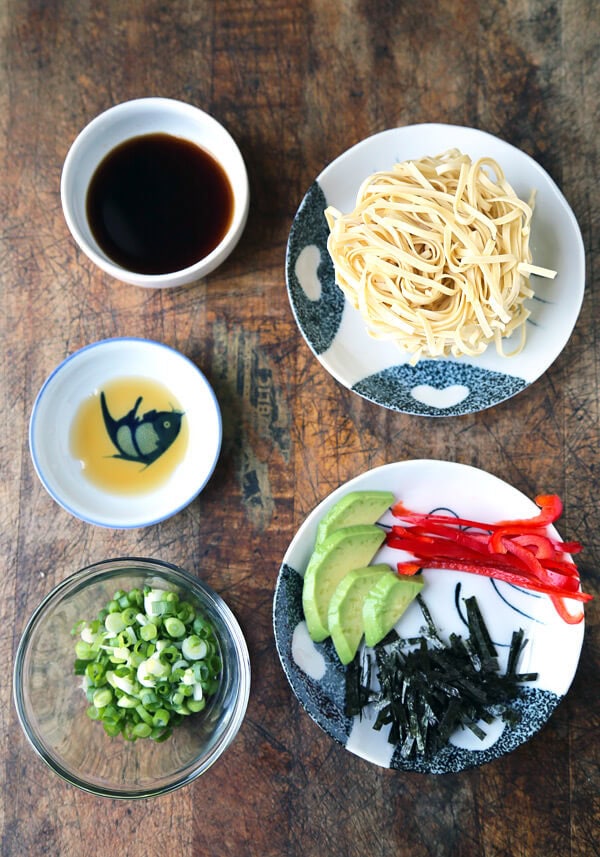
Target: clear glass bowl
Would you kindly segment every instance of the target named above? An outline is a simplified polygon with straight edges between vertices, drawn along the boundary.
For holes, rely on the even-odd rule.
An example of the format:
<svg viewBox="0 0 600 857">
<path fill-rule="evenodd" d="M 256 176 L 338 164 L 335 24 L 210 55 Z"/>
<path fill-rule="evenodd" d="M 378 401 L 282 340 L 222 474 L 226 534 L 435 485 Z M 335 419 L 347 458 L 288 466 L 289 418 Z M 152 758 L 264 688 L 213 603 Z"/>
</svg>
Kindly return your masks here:
<svg viewBox="0 0 600 857">
<path fill-rule="evenodd" d="M 17 651 L 14 669 L 14 700 L 21 725 L 35 752 L 64 780 L 88 792 L 112 798 L 145 798 L 169 792 L 192 781 L 206 771 L 227 748 L 239 730 L 247 708 L 250 686 L 250 664 L 247 646 L 238 622 L 225 602 L 210 588 L 182 569 L 161 561 L 139 558 L 119 558 L 98 563 L 80 570 L 58 584 L 37 607 L 26 626 Z M 92 721 L 85 713 L 88 705 L 79 677 L 74 674 L 75 640 L 70 630 L 80 619 L 93 619 L 118 589 L 127 590 L 147 585 L 175 590 L 194 603 L 213 625 L 221 650 L 223 668 L 219 689 L 202 712 L 185 717 L 162 744 L 149 739 L 139 739 L 134 742 L 108 736 L 99 722 Z"/>
</svg>

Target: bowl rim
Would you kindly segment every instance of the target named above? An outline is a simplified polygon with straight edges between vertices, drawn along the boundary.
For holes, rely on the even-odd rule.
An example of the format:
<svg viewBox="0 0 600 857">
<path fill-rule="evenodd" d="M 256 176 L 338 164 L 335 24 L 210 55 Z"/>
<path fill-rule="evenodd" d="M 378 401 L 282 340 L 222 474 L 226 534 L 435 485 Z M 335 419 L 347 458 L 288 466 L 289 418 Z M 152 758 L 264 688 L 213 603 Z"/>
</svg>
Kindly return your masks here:
<svg viewBox="0 0 600 857">
<path fill-rule="evenodd" d="M 29 421 L 28 440 L 30 455 L 34 469 L 41 483 L 49 495 L 61 508 L 83 522 L 108 529 L 137 529 L 155 525 L 177 514 L 193 502 L 206 486 L 213 474 L 220 456 L 223 439 L 223 426 L 221 409 L 214 389 L 201 369 L 187 356 L 173 347 L 162 342 L 141 337 L 123 336 L 103 339 L 85 345 L 65 357 L 49 374 L 43 382 L 34 400 Z M 203 480 L 189 493 L 174 506 L 152 517 L 143 517 L 128 523 L 118 523 L 113 519 L 95 517 L 82 511 L 76 503 L 70 503 L 52 487 L 39 461 L 37 437 L 37 418 L 40 405 L 49 387 L 55 379 L 71 363 L 93 349 L 118 346 L 119 345 L 132 346 L 139 348 L 161 349 L 170 352 L 174 357 L 186 363 L 204 386 L 214 408 L 214 415 L 217 421 L 217 438 L 212 459 Z M 134 496 L 131 503 L 135 503 Z"/>
<path fill-rule="evenodd" d="M 250 188 L 247 168 L 238 143 L 228 129 L 216 118 L 201 108 L 183 100 L 159 96 L 144 96 L 119 102 L 108 107 L 91 118 L 79 131 L 71 142 L 63 163 L 60 180 L 60 197 L 64 218 L 73 239 L 86 256 L 103 272 L 124 283 L 149 288 L 166 288 L 184 285 L 208 275 L 227 259 L 238 243 L 245 228 L 249 212 L 250 198 Z M 80 228 L 74 213 L 77 207 L 72 204 L 70 190 L 80 154 L 97 133 L 114 121 L 118 122 L 120 118 L 129 114 L 134 118 L 144 112 L 153 113 L 161 110 L 197 120 L 200 125 L 219 134 L 227 143 L 235 160 L 239 176 L 237 182 L 220 161 L 221 165 L 229 180 L 235 201 L 234 212 L 229 228 L 217 246 L 209 253 L 189 266 L 163 274 L 144 274 L 125 267 L 113 261 L 97 247 L 91 244 Z M 122 142 L 140 135 L 132 132 Z M 211 150 L 210 155 L 219 160 L 219 156 Z M 106 154 L 119 144 L 115 143 Z M 170 133 L 167 128 L 163 133 Z"/>
<path fill-rule="evenodd" d="M 23 629 L 15 655 L 12 674 L 13 686 L 13 702 L 23 734 L 39 758 L 64 781 L 88 793 L 113 799 L 142 799 L 170 793 L 195 780 L 215 763 L 234 740 L 242 725 L 248 706 L 251 683 L 251 666 L 248 646 L 239 622 L 231 609 L 221 596 L 205 582 L 179 566 L 164 560 L 140 556 L 120 556 L 95 562 L 76 571 L 61 580 L 42 599 L 29 617 Z M 89 782 L 66 768 L 43 745 L 30 727 L 25 708 L 22 682 L 23 664 L 28 644 L 35 629 L 47 606 L 81 584 L 122 575 L 128 568 L 174 576 L 183 585 L 195 593 L 199 590 L 223 620 L 235 651 L 239 677 L 233 713 L 222 735 L 208 757 L 201 764 L 188 765 L 185 772 L 171 778 L 169 782 L 156 787 L 141 787 L 132 789 L 110 788 Z"/>
</svg>

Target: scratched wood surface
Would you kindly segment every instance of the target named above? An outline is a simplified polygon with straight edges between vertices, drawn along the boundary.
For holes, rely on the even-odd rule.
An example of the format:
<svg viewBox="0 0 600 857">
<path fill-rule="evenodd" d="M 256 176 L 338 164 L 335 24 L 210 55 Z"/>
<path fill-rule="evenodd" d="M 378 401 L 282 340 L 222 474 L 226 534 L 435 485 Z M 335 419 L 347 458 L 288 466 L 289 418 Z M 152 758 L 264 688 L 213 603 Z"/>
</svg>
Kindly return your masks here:
<svg viewBox="0 0 600 857">
<path fill-rule="evenodd" d="M 598 161 L 599 23 L 596 0 L 423 0 L 418 4 L 388 0 L 130 0 L 4 0 L 0 5 L 0 286 L 2 293 L 0 544 L 0 842 L 5 857 L 41 854 L 80 857 L 102 854 L 235 857 L 399 855 L 449 857 L 585 857 L 600 853 L 599 650 L 598 606 L 590 607 L 579 670 L 569 694 L 542 732 L 512 755 L 468 773 L 438 777 L 394 773 L 371 766 L 332 743 L 298 706 L 279 664 L 271 631 L 272 596 L 281 557 L 305 515 L 336 486 L 377 464 L 428 456 L 486 468 L 527 494 L 558 491 L 566 505 L 560 532 L 587 545 L 581 568 L 588 590 L 598 594 L 600 508 L 598 503 L 600 346 Z M 534 156 L 558 182 L 579 220 L 587 252 L 587 285 L 583 313 L 565 350 L 545 375 L 515 399 L 473 416 L 433 421 L 386 411 L 345 390 L 320 367 L 296 328 L 285 289 L 284 254 L 292 216 L 311 181 L 332 158 L 367 135 L 394 126 L 430 120 L 475 126 L 500 136 Z M 90 562 L 126 553 L 169 559 L 200 575 L 226 598 L 242 624 L 252 654 L 253 682 L 247 717 L 232 747 L 203 778 L 183 790 L 153 801 L 115 802 L 89 796 L 60 781 L 35 756 L 19 729 L 11 698 L 12 661 L 27 616 L 56 582 Z M 27 426 L 33 399 L 46 376 L 67 355 L 90 342 L 119 334 L 159 339 L 188 355 L 209 376 L 223 409 L 224 444 L 217 470 L 199 499 L 175 517 L 148 530 L 104 531 L 78 522 L 53 503 L 35 477 L 27 448 Z M 63 221 L 59 196 L 60 169 L 71 140 L 95 114 L 117 102 L 148 94 L 187 100 L 214 114 L 236 137 L 248 165 L 253 199 L 248 225 L 237 250 L 217 273 L 188 288 L 152 292 L 118 284 L 95 269 L 76 248 Z"/>
</svg>

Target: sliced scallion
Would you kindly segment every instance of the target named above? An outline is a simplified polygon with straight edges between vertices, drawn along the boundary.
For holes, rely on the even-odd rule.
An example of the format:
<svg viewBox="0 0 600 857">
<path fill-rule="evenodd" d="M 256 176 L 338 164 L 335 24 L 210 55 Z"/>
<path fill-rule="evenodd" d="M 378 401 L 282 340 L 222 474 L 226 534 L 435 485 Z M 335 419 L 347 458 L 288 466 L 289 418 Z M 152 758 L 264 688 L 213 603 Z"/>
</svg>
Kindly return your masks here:
<svg viewBox="0 0 600 857">
<path fill-rule="evenodd" d="M 78 638 L 75 644 L 75 674 L 82 676 L 88 704 L 87 714 L 91 719 L 100 721 L 109 736 L 122 735 L 127 741 L 145 737 L 157 741 L 164 741 L 184 717 L 206 708 L 207 697 L 217 692 L 222 666 L 218 643 L 211 623 L 197 613 L 192 604 L 183 600 L 174 592 L 148 587 L 143 590 L 117 591 L 95 619 L 78 621 L 71 632 Z"/>
</svg>

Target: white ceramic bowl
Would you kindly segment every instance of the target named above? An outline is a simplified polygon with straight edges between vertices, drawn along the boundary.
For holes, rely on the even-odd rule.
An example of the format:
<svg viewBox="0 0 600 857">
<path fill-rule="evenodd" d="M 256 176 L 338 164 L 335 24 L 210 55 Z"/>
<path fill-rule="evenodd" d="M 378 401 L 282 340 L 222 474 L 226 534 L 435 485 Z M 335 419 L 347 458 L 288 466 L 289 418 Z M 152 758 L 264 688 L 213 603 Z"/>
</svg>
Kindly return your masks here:
<svg viewBox="0 0 600 857">
<path fill-rule="evenodd" d="M 35 401 L 29 426 L 29 444 L 34 467 L 42 483 L 52 498 L 67 511 L 88 523 L 111 528 L 132 528 L 148 526 L 170 517 L 188 505 L 201 491 L 215 468 L 221 448 L 222 430 L 220 409 L 214 393 L 203 373 L 187 357 L 161 343 L 135 338 L 115 338 L 93 343 L 72 354 L 52 372 L 43 385 Z M 184 415 L 186 443 L 174 466 L 161 484 L 134 494 L 116 492 L 99 487 L 84 474 L 80 460 L 72 450 L 71 435 L 73 424 L 83 404 L 106 385 L 123 378 L 142 378 L 166 388 Z M 138 418 L 143 418 L 151 405 L 141 401 L 137 411 Z M 125 462 L 139 473 L 144 463 Z M 114 457 L 118 450 L 110 446 L 108 456 Z M 124 411 L 112 413 L 116 420 L 122 418 Z"/>
<path fill-rule="evenodd" d="M 120 281 L 144 287 L 159 288 L 177 286 L 196 281 L 210 273 L 228 257 L 240 239 L 247 219 L 249 204 L 249 186 L 246 168 L 237 144 L 227 130 L 211 116 L 190 104 L 171 99 L 151 97 L 138 99 L 119 104 L 98 115 L 82 130 L 73 143 L 66 157 L 61 178 L 61 199 L 65 219 L 74 239 L 81 249 L 99 268 Z M 109 258 L 94 238 L 86 214 L 86 200 L 88 187 L 98 165 L 115 147 L 132 138 L 152 133 L 164 133 L 190 141 L 210 153 L 222 166 L 230 181 L 234 198 L 234 211 L 228 231 L 215 249 L 196 263 L 181 270 L 165 274 L 144 274 L 124 268 Z"/>
</svg>

